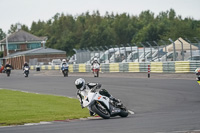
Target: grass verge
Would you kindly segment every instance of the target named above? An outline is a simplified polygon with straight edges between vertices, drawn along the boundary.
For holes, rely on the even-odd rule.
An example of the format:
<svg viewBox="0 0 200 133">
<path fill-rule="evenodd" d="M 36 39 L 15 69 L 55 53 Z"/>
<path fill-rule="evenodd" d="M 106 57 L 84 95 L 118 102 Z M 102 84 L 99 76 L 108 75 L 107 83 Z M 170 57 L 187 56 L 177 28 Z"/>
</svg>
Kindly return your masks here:
<svg viewBox="0 0 200 133">
<path fill-rule="evenodd" d="M 20 125 L 26 123 L 36 123 L 42 121 L 49 121 L 60 120 L 73 119 L 84 118 L 89 116 L 88 110 L 86 109 L 81 109 L 78 99 L 74 99 L 60 96 L 44 95 L 40 94 L 28 93 L 17 91 L 8 90 L 4 89 L 0 89 L 0 126 L 13 125 Z"/>
</svg>

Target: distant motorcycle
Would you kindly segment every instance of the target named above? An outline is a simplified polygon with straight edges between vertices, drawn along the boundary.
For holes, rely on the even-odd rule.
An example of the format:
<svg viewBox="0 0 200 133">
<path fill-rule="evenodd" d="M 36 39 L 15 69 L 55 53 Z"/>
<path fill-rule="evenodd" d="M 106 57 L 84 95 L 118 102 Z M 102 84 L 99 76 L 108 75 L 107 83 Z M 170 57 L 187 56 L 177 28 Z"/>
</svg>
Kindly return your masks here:
<svg viewBox="0 0 200 133">
<path fill-rule="evenodd" d="M 82 94 L 80 90 L 77 93 L 77 97 L 78 97 L 81 103 L 82 108 L 83 108 L 87 107 L 90 111 L 97 114 L 101 117 L 105 119 L 109 119 L 111 117 L 118 116 L 116 115 L 123 117 L 127 117 L 128 115 L 128 111 L 124 105 L 118 100 L 117 102 L 111 98 L 110 99 L 110 94 L 104 89 L 97 91 L 98 88 L 92 88 L 89 90 L 86 91 L 88 92 Z M 80 100 L 81 97 L 82 100 Z"/>
<path fill-rule="evenodd" d="M 27 77 L 28 77 L 29 73 L 29 68 L 30 67 L 26 66 L 24 68 L 24 76 Z"/>
<path fill-rule="evenodd" d="M 69 70 L 69 65 L 68 64 L 64 64 L 64 66 L 63 64 L 61 69 L 64 76 L 64 77 L 68 77 L 68 72 L 69 72 L 68 68 Z"/>
<path fill-rule="evenodd" d="M 98 63 L 94 63 L 93 66 L 93 70 L 92 68 L 94 76 L 95 77 L 99 77 L 100 65 Z"/>
<path fill-rule="evenodd" d="M 200 68 L 197 68 L 195 71 L 196 77 L 197 75 L 197 80 L 200 81 Z"/>
<path fill-rule="evenodd" d="M 7 67 L 6 66 L 5 71 L 7 75 L 7 77 L 9 77 L 11 73 L 11 67 Z"/>
</svg>

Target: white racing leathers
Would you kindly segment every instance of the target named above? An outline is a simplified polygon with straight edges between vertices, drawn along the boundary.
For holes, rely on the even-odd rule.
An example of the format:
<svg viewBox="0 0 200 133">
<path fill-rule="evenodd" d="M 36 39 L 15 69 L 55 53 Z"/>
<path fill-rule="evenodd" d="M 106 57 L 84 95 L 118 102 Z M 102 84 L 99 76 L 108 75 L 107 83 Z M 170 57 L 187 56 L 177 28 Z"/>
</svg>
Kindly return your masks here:
<svg viewBox="0 0 200 133">
<path fill-rule="evenodd" d="M 95 86 L 95 83 L 92 87 L 92 85 L 88 85 L 91 86 L 82 91 L 78 90 L 77 94 L 77 98 L 78 97 L 82 107 L 83 108 L 87 107 L 90 111 L 91 112 L 98 114 L 101 117 L 105 119 L 110 119 L 108 118 L 116 116 L 118 115 L 122 117 L 126 117 L 128 116 L 128 112 L 121 102 L 120 103 L 113 100 L 109 97 L 102 93 L 104 91 L 97 91 L 99 90 L 97 86 L 97 83 Z"/>
<path fill-rule="evenodd" d="M 94 76 L 95 77 L 99 77 L 99 73 L 100 67 L 99 63 L 93 63 L 92 68 Z"/>
</svg>

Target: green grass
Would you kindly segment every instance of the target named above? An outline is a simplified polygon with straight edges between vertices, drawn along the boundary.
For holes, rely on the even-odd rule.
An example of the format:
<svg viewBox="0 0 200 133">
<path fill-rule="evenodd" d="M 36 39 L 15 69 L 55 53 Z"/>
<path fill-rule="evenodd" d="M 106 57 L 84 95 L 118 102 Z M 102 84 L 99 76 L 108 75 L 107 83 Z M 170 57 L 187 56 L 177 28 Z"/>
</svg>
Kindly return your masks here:
<svg viewBox="0 0 200 133">
<path fill-rule="evenodd" d="M 86 109 L 82 109 L 78 100 L 79 99 L 74 99 L 60 96 L 44 95 L 38 94 L 28 93 L 17 91 L 8 90 L 4 89 L 0 89 L 0 126 L 11 125 L 18 125 L 26 123 L 36 123 L 42 121 L 49 121 L 60 120 L 73 119 L 84 118 L 89 116 L 88 110 Z"/>
</svg>

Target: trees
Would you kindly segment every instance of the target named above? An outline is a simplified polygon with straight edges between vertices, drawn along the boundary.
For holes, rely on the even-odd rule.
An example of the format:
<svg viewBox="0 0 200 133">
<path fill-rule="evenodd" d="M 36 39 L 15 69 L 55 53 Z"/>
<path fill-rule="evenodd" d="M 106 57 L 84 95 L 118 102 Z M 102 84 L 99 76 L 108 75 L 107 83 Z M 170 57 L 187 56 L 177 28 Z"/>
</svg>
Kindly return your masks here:
<svg viewBox="0 0 200 133">
<path fill-rule="evenodd" d="M 6 35 L 0 27 L 0 40 L 4 39 L 6 36 Z"/>
<path fill-rule="evenodd" d="M 13 33 L 17 31 L 17 27 L 18 23 L 14 23 L 16 24 L 12 24 L 10 27 L 10 31 L 9 29 L 8 33 L 9 34 Z M 22 31 L 23 30 L 29 32 L 29 30 L 27 26 L 23 24 L 21 26 Z"/>
<path fill-rule="evenodd" d="M 73 48 L 77 48 L 76 49 L 89 47 L 112 46 L 117 45 L 121 46 L 121 44 L 134 43 L 150 41 L 164 40 L 168 40 L 168 38 L 176 39 L 179 37 L 188 37 L 186 38 L 200 37 L 200 20 L 196 20 L 189 18 L 182 19 L 180 15 L 177 16 L 174 9 L 170 9 L 169 11 L 165 11 L 161 12 L 156 16 L 149 10 L 141 12 L 138 16 L 130 15 L 126 13 L 121 14 L 107 13 L 103 16 L 101 16 L 98 10 L 91 13 L 90 12 L 86 12 L 76 16 L 60 13 L 55 14 L 52 18 L 45 22 L 40 20 L 37 22 L 33 21 L 30 30 L 23 24 L 22 29 L 30 32 L 38 36 L 47 36 L 48 38 L 46 46 L 53 48 L 64 50 L 69 54 L 73 54 Z M 16 24 L 11 26 L 9 32 L 11 33 L 16 31 Z M 0 32 L 1 35 L 1 29 Z"/>
</svg>

